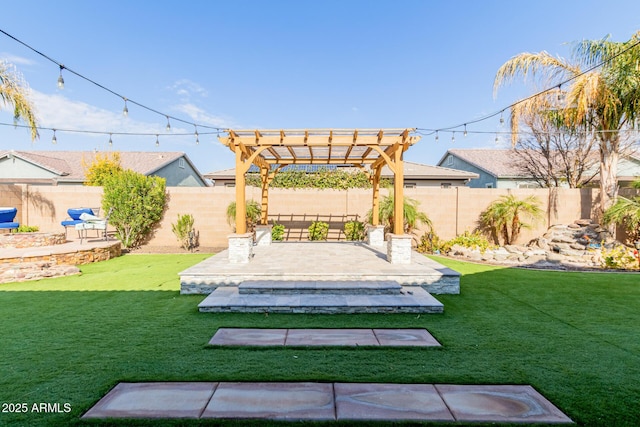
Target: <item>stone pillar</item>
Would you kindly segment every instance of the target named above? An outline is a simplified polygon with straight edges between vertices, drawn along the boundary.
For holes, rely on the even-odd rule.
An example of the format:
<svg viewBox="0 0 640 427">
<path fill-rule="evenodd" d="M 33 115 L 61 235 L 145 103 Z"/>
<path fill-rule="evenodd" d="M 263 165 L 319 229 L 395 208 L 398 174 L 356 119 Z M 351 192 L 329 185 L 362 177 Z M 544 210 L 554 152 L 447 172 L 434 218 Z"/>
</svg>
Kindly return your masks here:
<svg viewBox="0 0 640 427">
<path fill-rule="evenodd" d="M 367 243 L 371 246 L 380 247 L 384 247 L 384 226 L 379 225 L 375 226 L 370 225 L 367 229 Z"/>
<path fill-rule="evenodd" d="M 412 237 L 409 235 L 403 235 L 389 234 L 387 244 L 387 260 L 392 264 L 410 264 L 411 260 L 412 248 L 411 249 Z"/>
<path fill-rule="evenodd" d="M 248 263 L 253 255 L 253 233 L 246 233 L 242 234 L 233 234 L 228 236 L 229 245 L 228 252 L 228 259 L 231 264 Z"/>
<path fill-rule="evenodd" d="M 255 227 L 256 241 L 256 246 L 264 246 L 271 245 L 272 241 L 272 225 L 258 225 Z"/>
</svg>

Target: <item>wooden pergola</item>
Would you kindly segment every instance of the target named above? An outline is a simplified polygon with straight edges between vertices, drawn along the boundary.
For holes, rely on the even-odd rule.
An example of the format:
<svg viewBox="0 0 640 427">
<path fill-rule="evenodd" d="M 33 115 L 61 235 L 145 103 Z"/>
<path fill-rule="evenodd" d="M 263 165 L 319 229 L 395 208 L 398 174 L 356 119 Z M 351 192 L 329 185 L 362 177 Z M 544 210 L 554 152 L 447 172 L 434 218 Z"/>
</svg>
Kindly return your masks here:
<svg viewBox="0 0 640 427">
<path fill-rule="evenodd" d="M 373 188 L 372 213 L 373 211 L 372 225 L 377 226 L 379 222 L 378 214 L 380 177 L 383 166 L 387 165 L 394 174 L 394 215 L 393 234 L 404 234 L 403 219 L 403 153 L 421 138 L 411 133 L 416 129 L 310 129 L 261 130 L 226 130 L 226 134 L 218 139 L 235 154 L 236 200 L 236 234 L 246 234 L 246 224 L 245 175 L 252 165 L 256 165 L 260 170 L 262 186 L 261 215 L 261 224 L 266 225 L 268 216 L 268 188 L 276 173 L 284 166 L 297 164 L 344 165 L 352 165 L 368 172 Z"/>
</svg>

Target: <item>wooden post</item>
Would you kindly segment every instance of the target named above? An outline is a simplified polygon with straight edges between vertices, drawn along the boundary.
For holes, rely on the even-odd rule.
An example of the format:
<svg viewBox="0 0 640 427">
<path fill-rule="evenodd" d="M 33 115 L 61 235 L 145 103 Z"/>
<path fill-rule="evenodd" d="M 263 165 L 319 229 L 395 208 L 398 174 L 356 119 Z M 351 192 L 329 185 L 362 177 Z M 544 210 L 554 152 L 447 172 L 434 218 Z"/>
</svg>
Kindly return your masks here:
<svg viewBox="0 0 640 427">
<path fill-rule="evenodd" d="M 379 200 L 380 178 L 381 174 L 382 164 L 375 168 L 373 177 L 372 181 L 373 189 L 372 212 L 372 226 L 379 226 Z"/>
<path fill-rule="evenodd" d="M 393 234 L 400 235 L 404 234 L 404 213 L 403 209 L 404 205 L 404 197 L 403 193 L 404 183 L 404 173 L 402 161 L 403 148 L 401 144 L 396 144 L 393 155 L 394 167 L 394 215 Z"/>
<path fill-rule="evenodd" d="M 270 181 L 269 176 L 269 169 L 266 167 L 261 167 L 260 169 L 261 185 L 262 183 L 261 194 L 261 225 L 267 225 L 268 221 L 268 189 Z"/>
<path fill-rule="evenodd" d="M 235 180 L 236 184 L 236 216 L 235 220 L 236 230 L 236 234 L 242 234 L 246 233 L 246 203 L 245 188 L 246 184 L 245 179 L 245 169 L 242 158 L 242 151 L 239 145 L 235 145 L 235 150 L 236 168 L 235 166 L 236 178 Z"/>
</svg>

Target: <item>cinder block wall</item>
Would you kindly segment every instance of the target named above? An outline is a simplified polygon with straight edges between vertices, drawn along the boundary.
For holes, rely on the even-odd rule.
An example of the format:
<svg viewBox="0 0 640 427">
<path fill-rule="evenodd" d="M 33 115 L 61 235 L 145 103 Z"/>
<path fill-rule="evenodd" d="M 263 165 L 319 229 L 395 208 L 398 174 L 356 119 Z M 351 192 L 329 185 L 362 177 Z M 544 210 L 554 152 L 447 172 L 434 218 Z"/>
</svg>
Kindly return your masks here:
<svg viewBox="0 0 640 427">
<path fill-rule="evenodd" d="M 14 221 L 23 224 L 22 216 L 23 212 L 22 202 L 23 186 L 21 185 L 10 185 L 4 184 L 0 186 L 0 207 L 13 207 L 17 208 L 17 213 Z"/>
<path fill-rule="evenodd" d="M 546 212 L 545 217 L 528 230 L 524 230 L 518 242 L 525 243 L 545 232 L 549 224 L 570 223 L 577 219 L 593 217 L 598 189 L 503 189 L 474 189 L 462 187 L 444 189 L 438 188 L 422 187 L 405 190 L 405 196 L 417 199 L 420 203 L 420 208 L 431 218 L 437 234 L 444 239 L 450 239 L 466 230 L 473 231 L 477 226 L 480 213 L 494 200 L 511 192 L 520 198 L 533 194 L 540 200 L 542 209 Z M 189 187 L 172 187 L 167 189 L 168 195 L 167 208 L 159 226 L 147 244 L 151 246 L 179 245 L 171 230 L 171 224 L 175 223 L 179 214 L 193 214 L 196 228 L 200 232 L 200 246 L 227 247 L 227 237 L 232 231 L 226 220 L 226 210 L 229 203 L 235 200 L 235 189 L 222 187 L 193 188 Z M 42 231 L 61 231 L 60 222 L 66 218 L 66 210 L 71 207 L 97 207 L 101 205 L 102 189 L 98 187 L 70 186 L 26 186 L 17 186 L 20 191 L 0 185 L 0 204 L 21 205 L 21 222 L 30 225 L 38 225 Z M 351 219 L 356 216 L 363 221 L 371 206 L 372 195 L 370 190 L 297 190 L 270 189 L 269 218 L 301 216 L 310 224 L 318 215 L 322 221 L 330 217 L 332 222 Z M 260 188 L 247 187 L 247 198 L 260 201 Z M 306 234 L 302 231 L 295 235 L 304 238 Z M 422 227 L 416 231 L 420 234 L 426 230 Z M 381 190 L 381 196 L 386 195 L 386 190 Z"/>
</svg>

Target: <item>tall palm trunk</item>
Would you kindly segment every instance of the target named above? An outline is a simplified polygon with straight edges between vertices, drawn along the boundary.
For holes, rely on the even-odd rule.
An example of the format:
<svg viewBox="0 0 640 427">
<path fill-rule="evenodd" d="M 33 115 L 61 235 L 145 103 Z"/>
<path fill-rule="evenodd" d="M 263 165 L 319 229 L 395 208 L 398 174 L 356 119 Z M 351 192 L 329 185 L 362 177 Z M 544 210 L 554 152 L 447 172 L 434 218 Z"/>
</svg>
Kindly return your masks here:
<svg viewBox="0 0 640 427">
<path fill-rule="evenodd" d="M 604 134 L 600 146 L 600 212 L 601 218 L 604 213 L 614 202 L 617 196 L 618 190 L 617 172 L 619 157 L 619 147 L 617 135 L 608 135 Z"/>
</svg>

